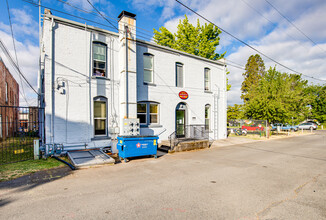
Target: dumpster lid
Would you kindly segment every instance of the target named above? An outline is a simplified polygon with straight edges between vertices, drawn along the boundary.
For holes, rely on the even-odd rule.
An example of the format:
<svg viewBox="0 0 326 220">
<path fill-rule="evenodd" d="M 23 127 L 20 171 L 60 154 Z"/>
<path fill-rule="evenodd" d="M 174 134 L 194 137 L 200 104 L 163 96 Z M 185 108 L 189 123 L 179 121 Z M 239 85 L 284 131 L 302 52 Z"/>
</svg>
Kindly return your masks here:
<svg viewBox="0 0 326 220">
<path fill-rule="evenodd" d="M 154 135 L 149 135 L 135 136 L 129 136 L 125 135 L 123 136 L 119 136 L 117 137 L 124 138 L 138 138 L 153 137 L 159 137 Z"/>
</svg>

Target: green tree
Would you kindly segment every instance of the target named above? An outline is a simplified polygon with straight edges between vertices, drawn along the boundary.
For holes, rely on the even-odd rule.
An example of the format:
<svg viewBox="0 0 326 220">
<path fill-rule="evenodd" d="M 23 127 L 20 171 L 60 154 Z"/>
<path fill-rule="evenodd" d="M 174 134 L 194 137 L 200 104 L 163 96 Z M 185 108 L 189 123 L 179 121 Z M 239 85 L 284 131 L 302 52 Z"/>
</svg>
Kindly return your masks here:
<svg viewBox="0 0 326 220">
<path fill-rule="evenodd" d="M 220 39 L 219 36 L 222 31 L 212 24 L 208 24 L 200 25 L 199 18 L 197 21 L 197 25 L 195 26 L 190 23 L 186 15 L 184 19 L 179 21 L 176 33 L 171 33 L 168 29 L 164 27 L 160 27 L 159 30 L 154 29 L 154 40 L 157 44 L 199 56 L 209 59 L 213 60 L 217 60 L 223 58 L 226 52 L 222 54 L 216 53 L 216 48 L 219 44 Z M 227 79 L 227 91 L 229 91 L 231 87 Z M 227 70 L 227 76 L 229 73 Z"/>
<path fill-rule="evenodd" d="M 247 63 L 245 67 L 246 72 L 241 75 L 243 75 L 245 79 L 242 83 L 241 90 L 242 91 L 241 98 L 245 102 L 249 101 L 250 99 L 250 90 L 257 86 L 258 83 L 260 79 L 264 76 L 265 72 L 265 67 L 264 62 L 260 56 L 261 55 L 255 54 L 257 55 L 251 55 L 248 59 Z"/>
<path fill-rule="evenodd" d="M 317 119 L 318 121 L 322 123 L 326 121 L 326 85 L 321 86 L 319 85 L 311 85 L 307 87 L 306 92 L 309 99 L 308 103 L 310 107 L 310 114 L 306 117 L 310 117 L 312 119 Z"/>
<path fill-rule="evenodd" d="M 242 111 L 243 105 L 234 104 L 234 106 L 228 106 L 227 109 L 227 118 L 228 122 L 230 120 L 240 119 L 243 119 L 243 109 Z"/>
<path fill-rule="evenodd" d="M 154 29 L 154 40 L 157 44 L 165 46 L 199 56 L 209 59 L 216 60 L 224 57 L 226 52 L 220 55 L 216 52 L 216 48 L 219 44 L 220 39 L 218 35 L 222 33 L 217 27 L 212 24 L 208 24 L 200 25 L 199 18 L 197 21 L 197 25 L 195 26 L 190 23 L 186 15 L 184 20 L 180 20 L 177 28 L 177 32 L 173 34 L 168 29 L 164 27 L 160 27 L 159 30 Z"/>
<path fill-rule="evenodd" d="M 307 81 L 302 79 L 300 75 L 283 73 L 276 71 L 275 67 L 269 69 L 261 78 L 256 86 L 250 89 L 249 94 L 250 99 L 244 104 L 245 115 L 249 118 L 266 120 L 270 123 L 278 122 L 285 123 L 290 123 L 293 117 L 298 121 L 302 120 L 307 111 L 307 98 L 305 95 L 305 89 L 307 85 Z"/>
</svg>

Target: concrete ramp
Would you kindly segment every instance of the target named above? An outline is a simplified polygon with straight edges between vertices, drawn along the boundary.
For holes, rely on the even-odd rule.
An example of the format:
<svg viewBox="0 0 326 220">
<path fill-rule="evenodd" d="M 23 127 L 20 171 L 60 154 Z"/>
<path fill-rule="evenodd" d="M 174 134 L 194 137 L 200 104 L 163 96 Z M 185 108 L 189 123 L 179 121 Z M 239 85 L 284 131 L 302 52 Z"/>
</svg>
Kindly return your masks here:
<svg viewBox="0 0 326 220">
<path fill-rule="evenodd" d="M 90 150 L 86 151 L 69 151 L 67 154 L 70 159 L 75 167 L 85 167 L 98 165 L 107 164 L 114 164 L 115 162 L 115 160 L 100 150 Z"/>
</svg>

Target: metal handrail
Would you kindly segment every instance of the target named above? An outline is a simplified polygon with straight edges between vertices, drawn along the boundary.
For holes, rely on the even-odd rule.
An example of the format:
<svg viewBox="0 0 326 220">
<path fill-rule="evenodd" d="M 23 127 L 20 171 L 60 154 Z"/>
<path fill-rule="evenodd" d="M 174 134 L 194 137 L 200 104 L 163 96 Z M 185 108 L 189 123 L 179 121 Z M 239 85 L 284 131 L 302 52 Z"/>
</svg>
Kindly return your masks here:
<svg viewBox="0 0 326 220">
<path fill-rule="evenodd" d="M 175 131 L 168 136 L 170 143 L 171 150 L 172 150 L 180 143 L 185 141 L 194 140 L 209 140 L 209 146 L 214 141 L 213 139 L 209 137 L 209 130 L 206 129 L 205 125 L 186 125 L 184 131 L 184 135 L 178 137 L 177 132 L 178 131 Z"/>
</svg>

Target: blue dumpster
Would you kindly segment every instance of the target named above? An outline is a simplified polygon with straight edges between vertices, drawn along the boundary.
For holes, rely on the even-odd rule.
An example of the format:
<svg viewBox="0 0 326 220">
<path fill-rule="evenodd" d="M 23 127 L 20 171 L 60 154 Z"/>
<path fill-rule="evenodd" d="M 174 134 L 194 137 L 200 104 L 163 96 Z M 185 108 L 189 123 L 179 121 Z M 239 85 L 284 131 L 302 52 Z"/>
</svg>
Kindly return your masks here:
<svg viewBox="0 0 326 220">
<path fill-rule="evenodd" d="M 126 158 L 150 155 L 157 157 L 157 144 L 158 136 L 118 136 L 118 141 L 117 148 L 119 152 L 119 157 L 125 160 L 126 162 Z"/>
</svg>

